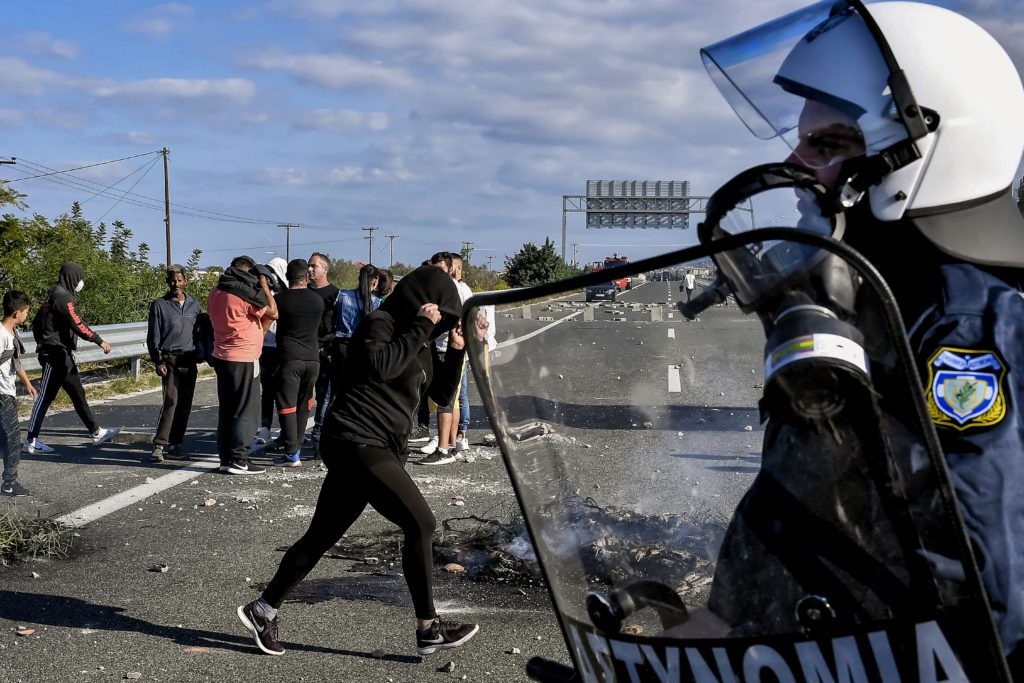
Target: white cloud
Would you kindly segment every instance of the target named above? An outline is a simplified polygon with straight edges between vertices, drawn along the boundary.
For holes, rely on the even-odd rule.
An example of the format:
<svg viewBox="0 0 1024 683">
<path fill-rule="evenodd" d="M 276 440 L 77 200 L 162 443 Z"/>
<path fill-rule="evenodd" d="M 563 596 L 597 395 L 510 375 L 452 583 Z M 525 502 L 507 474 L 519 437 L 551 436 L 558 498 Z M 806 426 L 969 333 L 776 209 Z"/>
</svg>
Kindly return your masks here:
<svg viewBox="0 0 1024 683">
<path fill-rule="evenodd" d="M 58 72 L 35 66 L 21 58 L 13 57 L 0 57 L 0 90 L 7 95 L 38 96 L 53 88 L 67 87 L 73 80 Z"/>
<path fill-rule="evenodd" d="M 295 15 L 320 19 L 335 19 L 344 14 L 385 14 L 394 10 L 396 4 L 390 0 L 374 0 L 370 2 L 364 2 L 349 0 L 279 0 L 269 3 L 265 6 L 267 10 Z"/>
<path fill-rule="evenodd" d="M 137 19 L 125 23 L 122 27 L 126 32 L 137 33 L 141 33 L 154 38 L 161 38 L 172 32 L 175 28 L 175 24 L 171 19 L 164 17 L 153 17 L 149 18 Z"/>
<path fill-rule="evenodd" d="M 23 124 L 26 119 L 25 113 L 18 110 L 0 108 L 0 126 L 7 127 L 17 127 Z"/>
<path fill-rule="evenodd" d="M 68 59 L 72 59 L 78 56 L 79 52 L 78 44 L 70 41 L 58 39 L 45 32 L 39 31 L 33 31 L 17 37 L 13 40 L 14 46 L 30 54 L 36 55 L 53 56 Z"/>
<path fill-rule="evenodd" d="M 121 83 L 109 81 L 88 88 L 92 94 L 101 98 L 121 98 L 141 100 L 204 100 L 243 103 L 249 100 L 254 94 L 256 89 L 252 82 L 238 78 L 232 78 L 215 80 L 203 79 L 159 78 Z"/>
<path fill-rule="evenodd" d="M 299 113 L 295 119 L 295 126 L 300 129 L 339 132 L 355 131 L 362 129 L 374 131 L 384 131 L 390 126 L 390 118 L 384 112 L 364 112 L 347 110 L 317 109 L 312 111 Z"/>
<path fill-rule="evenodd" d="M 259 184 L 278 186 L 299 187 L 310 184 L 309 173 L 306 171 L 290 167 L 288 168 L 266 168 L 255 181 Z"/>
<path fill-rule="evenodd" d="M 188 5 L 172 2 L 152 7 L 143 15 L 124 23 L 121 29 L 127 32 L 144 34 L 152 38 L 164 38 L 179 27 L 178 19 L 194 14 L 194 8 Z"/>
<path fill-rule="evenodd" d="M 404 70 L 360 60 L 345 54 L 310 54 L 298 55 L 281 54 L 277 55 L 262 55 L 249 60 L 248 65 L 262 69 L 284 71 L 304 82 L 336 89 L 342 89 L 355 86 L 401 87 L 411 85 L 414 81 Z"/>
</svg>

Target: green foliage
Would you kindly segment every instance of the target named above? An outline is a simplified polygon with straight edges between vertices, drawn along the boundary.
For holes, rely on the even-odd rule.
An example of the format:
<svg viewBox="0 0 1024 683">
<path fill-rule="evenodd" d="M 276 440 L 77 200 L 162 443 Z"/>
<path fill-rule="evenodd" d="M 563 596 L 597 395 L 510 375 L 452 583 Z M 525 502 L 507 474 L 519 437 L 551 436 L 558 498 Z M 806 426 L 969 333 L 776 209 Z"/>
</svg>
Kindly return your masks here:
<svg viewBox="0 0 1024 683">
<path fill-rule="evenodd" d="M 400 262 L 395 262 L 389 269 L 396 278 L 401 277 L 411 272 L 416 269 L 419 265 L 411 265 Z"/>
<path fill-rule="evenodd" d="M 362 264 L 361 262 L 356 262 L 344 259 L 331 259 L 328 277 L 329 281 L 337 286 L 341 289 L 355 289 L 358 285 L 358 274 Z"/>
<path fill-rule="evenodd" d="M 132 230 L 120 220 L 114 222 L 108 239 L 108 227 L 101 222 L 95 229 L 84 217 L 81 206 L 76 202 L 68 213 L 51 222 L 37 214 L 26 220 L 7 213 L 0 220 L 0 286 L 3 290 L 18 289 L 27 293 L 34 303 L 31 316 L 56 283 L 60 268 L 65 262 L 74 261 L 84 268 L 86 287 L 75 298 L 88 324 L 95 325 L 141 321 L 147 319 L 150 302 L 166 292 L 165 267 L 151 265 L 148 260 L 150 248 L 144 243 L 131 250 Z M 190 278 L 189 292 L 205 305 L 206 294 L 217 279 L 197 276 Z M 0 185 L 0 205 L 9 204 L 24 208 L 21 197 Z M 194 253 L 191 265 L 198 264 L 198 253 Z"/>
<path fill-rule="evenodd" d="M 488 270 L 486 267 L 470 265 L 464 261 L 463 270 L 463 281 L 476 293 L 507 288 L 508 286 L 504 281 L 501 273 Z"/>
<path fill-rule="evenodd" d="M 583 272 L 566 263 L 556 254 L 554 244 L 550 239 L 546 237 L 544 245 L 538 247 L 532 242 L 526 243 L 518 253 L 506 259 L 505 264 L 506 268 L 505 279 L 510 287 L 527 287 L 562 280 L 577 275 Z"/>
</svg>

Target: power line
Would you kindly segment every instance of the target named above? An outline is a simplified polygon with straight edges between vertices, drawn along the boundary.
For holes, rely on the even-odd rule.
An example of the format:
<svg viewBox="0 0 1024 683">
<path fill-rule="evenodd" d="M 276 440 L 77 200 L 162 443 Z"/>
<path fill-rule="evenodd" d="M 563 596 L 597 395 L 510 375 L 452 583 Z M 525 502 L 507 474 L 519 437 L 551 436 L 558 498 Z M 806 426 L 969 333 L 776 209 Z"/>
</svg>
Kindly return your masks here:
<svg viewBox="0 0 1024 683">
<path fill-rule="evenodd" d="M 159 154 L 159 151 L 154 151 L 121 158 L 63 170 L 52 170 L 52 172 L 9 180 L 5 182 L 18 182 L 31 179 L 69 173 L 75 171 L 104 165 L 132 159 L 153 154 Z"/>
<path fill-rule="evenodd" d="M 132 185 L 128 192 L 140 183 L 146 176 L 153 167 L 160 159 L 155 157 L 148 165 L 145 171 Z M 101 222 L 105 216 L 109 214 L 116 206 L 120 204 L 124 197 L 124 196 L 116 200 L 97 220 L 97 222 Z M 138 168 L 137 170 L 132 173 L 138 172 Z M 122 181 L 118 181 L 118 183 L 122 182 L 124 179 Z"/>
</svg>

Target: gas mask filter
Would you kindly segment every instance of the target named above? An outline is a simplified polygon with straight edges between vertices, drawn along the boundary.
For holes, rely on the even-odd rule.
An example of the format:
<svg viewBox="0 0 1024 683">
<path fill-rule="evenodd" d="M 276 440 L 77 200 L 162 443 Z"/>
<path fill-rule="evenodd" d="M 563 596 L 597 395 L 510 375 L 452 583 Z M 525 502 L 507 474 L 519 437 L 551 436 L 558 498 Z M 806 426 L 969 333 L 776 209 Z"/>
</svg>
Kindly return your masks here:
<svg viewBox="0 0 1024 683">
<path fill-rule="evenodd" d="M 868 366 L 863 335 L 856 326 L 855 305 L 860 278 L 844 260 L 818 247 L 796 241 L 752 242 L 743 248 L 721 252 L 713 256 L 720 273 L 713 287 L 689 304 L 678 306 L 691 319 L 701 308 L 731 295 L 745 313 L 757 313 L 765 329 L 765 390 L 762 410 L 791 412 L 810 420 L 828 419 L 842 410 L 854 387 L 868 387 Z M 808 170 L 789 164 L 766 164 L 745 171 L 726 183 L 707 202 L 707 218 L 698 228 L 699 239 L 706 244 L 729 235 L 765 228 L 785 228 L 840 239 L 846 223 L 831 193 Z"/>
<path fill-rule="evenodd" d="M 75 287 L 75 292 L 77 293 L 81 292 L 84 288 L 85 284 L 83 279 L 78 282 L 78 283 Z"/>
</svg>

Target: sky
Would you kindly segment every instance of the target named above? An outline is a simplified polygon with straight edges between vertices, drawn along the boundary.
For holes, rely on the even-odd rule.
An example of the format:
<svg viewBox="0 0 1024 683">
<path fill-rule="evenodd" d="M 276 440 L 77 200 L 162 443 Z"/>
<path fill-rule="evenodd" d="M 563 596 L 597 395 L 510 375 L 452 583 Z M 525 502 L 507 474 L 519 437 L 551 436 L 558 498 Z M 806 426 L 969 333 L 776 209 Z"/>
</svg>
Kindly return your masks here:
<svg viewBox="0 0 1024 683">
<path fill-rule="evenodd" d="M 802 0 L 472 0 L 268 0 L 264 2 L 108 0 L 89 2 L 7 3 L 0 35 L 0 158 L 18 158 L 16 165 L 0 165 L 0 176 L 27 195 L 28 212 L 56 218 L 78 200 L 92 222 L 122 220 L 151 247 L 153 263 L 165 258 L 162 148 L 168 148 L 173 261 L 184 262 L 195 248 L 203 249 L 202 265 L 224 265 L 241 252 L 263 261 L 284 255 L 289 232 L 293 259 L 317 250 L 338 258 L 367 260 L 366 227 L 374 226 L 373 263 L 412 262 L 472 242 L 472 262 L 497 268 L 526 242 L 551 238 L 561 249 L 562 195 L 584 195 L 587 180 L 689 180 L 693 195 L 707 195 L 744 168 L 787 156 L 783 142 L 756 140 L 732 112 L 703 69 L 698 49 L 809 3 Z M 582 213 L 568 215 L 568 257 L 575 242 L 580 262 L 599 260 L 613 251 L 636 259 L 697 242 L 695 230 L 587 230 Z M 1019 70 L 1024 66 L 1024 23 L 1015 0 L 944 0 L 940 3 L 982 23 L 1010 52 Z M 86 166 L 70 175 L 29 176 Z M 288 232 L 278 222 L 300 225 Z"/>
</svg>

